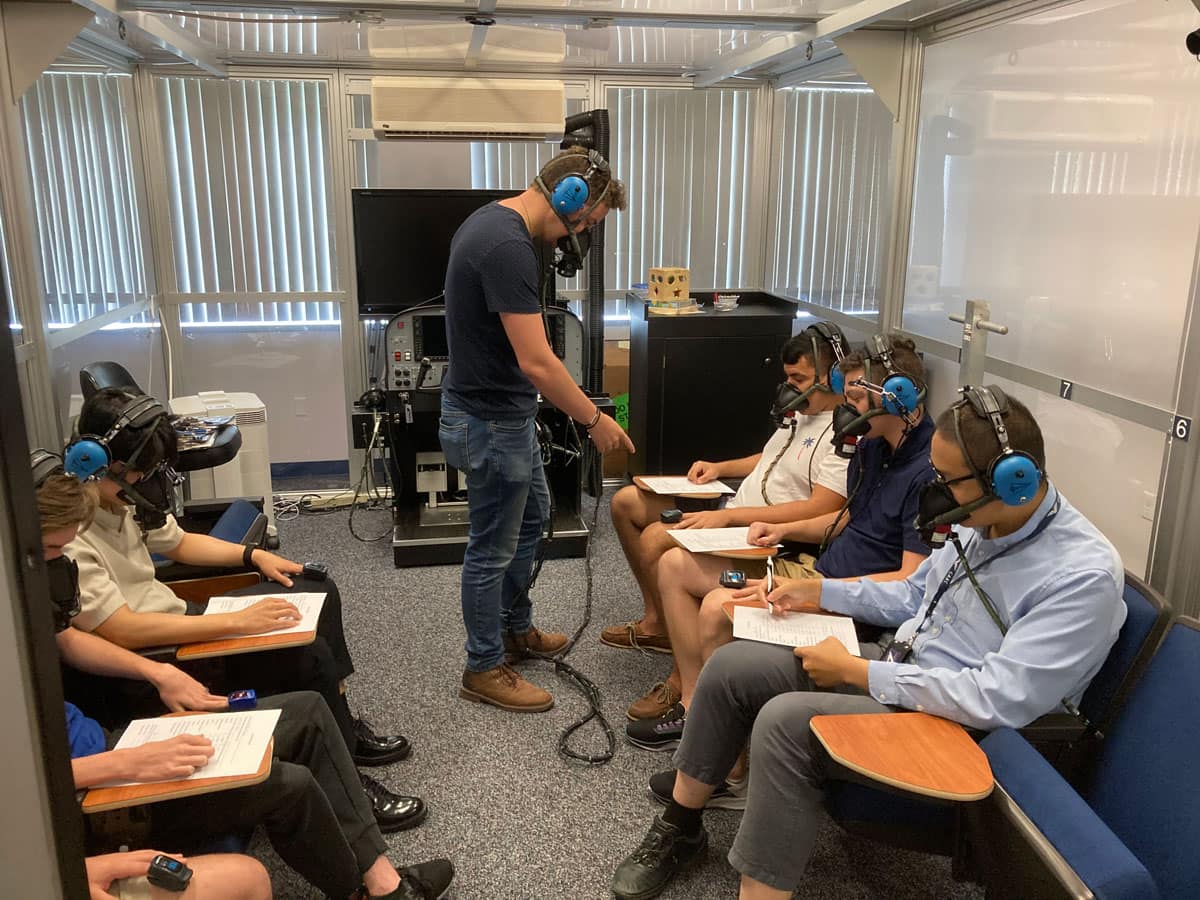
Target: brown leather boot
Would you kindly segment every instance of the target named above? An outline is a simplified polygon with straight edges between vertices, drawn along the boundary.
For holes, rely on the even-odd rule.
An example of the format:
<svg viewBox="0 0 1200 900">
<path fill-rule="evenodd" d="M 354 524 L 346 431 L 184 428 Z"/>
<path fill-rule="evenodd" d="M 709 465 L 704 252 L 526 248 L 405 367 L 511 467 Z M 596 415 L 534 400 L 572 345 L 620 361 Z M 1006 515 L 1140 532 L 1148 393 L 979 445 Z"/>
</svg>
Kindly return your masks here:
<svg viewBox="0 0 1200 900">
<path fill-rule="evenodd" d="M 464 671 L 459 696 L 470 701 L 490 704 L 509 711 L 527 713 L 544 712 L 554 705 L 553 697 L 546 691 L 525 680 L 507 665 L 501 665 L 489 670 L 477 673 Z"/>
<path fill-rule="evenodd" d="M 551 658 L 564 649 L 569 641 L 565 634 L 554 632 L 543 632 L 535 627 L 522 634 L 506 632 L 503 637 L 507 664 L 512 665 L 527 657 Z"/>
</svg>

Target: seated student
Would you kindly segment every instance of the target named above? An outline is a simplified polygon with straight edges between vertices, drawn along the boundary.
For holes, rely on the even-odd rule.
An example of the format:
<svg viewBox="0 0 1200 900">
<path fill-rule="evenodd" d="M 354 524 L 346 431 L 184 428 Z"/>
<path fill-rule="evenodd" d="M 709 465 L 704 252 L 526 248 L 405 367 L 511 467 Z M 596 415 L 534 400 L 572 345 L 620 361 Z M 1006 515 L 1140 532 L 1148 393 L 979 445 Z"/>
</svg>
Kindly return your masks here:
<svg viewBox="0 0 1200 900">
<path fill-rule="evenodd" d="M 354 764 L 325 701 L 315 693 L 303 692 L 264 698 L 258 708 L 282 710 L 274 735 L 274 758 L 269 778 L 257 785 L 153 804 L 150 809 L 150 843 L 171 847 L 194 845 L 221 834 L 242 832 L 263 824 L 279 857 L 330 897 L 388 897 L 397 900 L 432 900 L 443 895 L 454 875 L 448 860 L 433 860 L 398 872 L 387 859 L 381 829 L 396 830 L 396 821 L 383 820 L 355 779 Z M 117 741 L 71 703 L 64 704 L 75 787 L 82 789 L 117 781 L 154 781 L 185 777 L 204 766 L 214 751 L 210 741 L 199 735 L 183 735 L 129 749 L 108 750 Z M 52 613 L 58 633 L 70 630 L 70 620 L 80 607 L 76 567 L 64 562 L 63 547 L 87 521 L 89 496 L 74 478 L 51 474 L 38 491 L 44 553 L 51 580 Z M 216 699 L 198 687 L 179 680 L 180 691 L 172 697 L 184 708 L 213 709 Z M 111 674 L 130 676 L 138 671 L 128 652 L 114 647 L 102 660 Z M 104 641 L 92 635 L 85 635 L 84 648 Z M 79 638 L 71 636 L 68 645 L 80 650 Z"/>
<path fill-rule="evenodd" d="M 679 771 L 654 777 L 669 808 L 652 825 L 640 849 L 619 865 L 611 885 L 619 898 L 656 896 L 676 873 L 706 848 L 702 809 L 749 737 L 751 761 L 747 807 L 728 859 L 741 874 L 742 900 L 790 897 L 802 880 L 820 822 L 825 770 L 809 733 L 809 718 L 819 714 L 885 713 L 900 709 L 925 711 L 975 728 L 1020 727 L 1053 710 L 1075 711 L 1073 707 L 1104 661 L 1124 621 L 1122 563 L 1113 545 L 1045 479 L 1043 437 L 1028 408 L 994 388 L 974 390 L 939 417 L 930 450 L 936 479 L 922 490 L 922 531 L 957 522 L 969 529 L 959 545 L 934 555 L 904 581 L 797 580 L 780 585 L 770 596 L 777 610 L 827 610 L 898 629 L 890 646 L 861 644 L 862 657 L 852 656 L 833 638 L 809 647 L 790 648 L 738 641 L 717 650 L 701 674 L 684 735 L 674 759 Z"/>
<path fill-rule="evenodd" d="M 867 353 L 853 353 L 840 362 L 848 404 L 834 415 L 842 422 L 834 441 L 843 445 L 847 432 L 864 432 L 846 472 L 850 495 L 839 511 L 780 525 L 752 524 L 749 535 L 752 542 L 766 531 L 765 547 L 787 540 L 828 545 L 818 559 L 802 553 L 797 560 L 777 560 L 773 566 L 780 578 L 869 578 L 876 581 L 903 579 L 914 572 L 930 551 L 913 528 L 920 488 L 932 475 L 927 454 L 933 425 L 924 412 L 924 369 L 909 340 L 875 336 Z M 646 750 L 669 750 L 677 746 L 701 667 L 716 648 L 732 639 L 732 626 L 722 606 L 731 593 L 716 586 L 722 570 L 733 566 L 727 559 L 675 549 L 664 555 L 659 566 L 660 589 L 672 639 L 680 687 L 678 700 L 657 718 L 627 724 L 626 740 Z"/>
<path fill-rule="evenodd" d="M 849 347 L 837 325 L 820 322 L 789 339 L 780 351 L 786 380 L 779 388 L 771 411 L 778 427 L 759 454 L 718 463 L 697 460 L 688 471 L 688 480 L 702 485 L 722 477 L 744 477 L 737 494 L 720 510 L 685 513 L 679 525 L 663 526 L 659 513 L 675 504 L 675 497 L 654 494 L 632 485 L 621 488 L 611 502 L 611 515 L 618 537 L 643 595 L 645 611 L 641 620 L 604 628 L 600 641 L 614 647 L 672 652 L 663 617 L 658 571 L 660 559 L 668 552 L 684 553 L 667 533 L 667 528 L 703 528 L 747 525 L 755 521 L 783 522 L 836 511 L 846 496 L 846 462 L 831 451 L 832 411 L 842 402 L 841 385 L 834 367 Z M 627 711 L 632 719 L 654 718 L 667 710 L 679 699 L 679 676 L 675 671 L 667 681 L 656 685 Z"/>
<path fill-rule="evenodd" d="M 94 489 L 65 474 L 59 457 L 40 449 L 30 454 L 42 532 L 42 538 L 52 589 L 61 596 L 73 598 L 69 609 L 56 611 L 56 642 L 64 664 L 64 676 L 83 673 L 155 687 L 162 705 L 170 710 L 216 711 L 227 708 L 227 698 L 216 695 L 184 671 L 172 665 L 153 661 L 116 645 L 95 634 L 69 627 L 80 610 L 78 568 L 64 553 L 64 548 L 91 524 L 96 507 Z M 424 821 L 428 811 L 421 800 L 395 795 L 373 780 L 369 789 L 365 784 L 380 829 L 387 833 L 415 827 Z"/>
<path fill-rule="evenodd" d="M 104 388 L 86 400 L 78 419 L 79 438 L 67 450 L 74 474 L 95 475 L 100 500 L 93 524 L 65 549 L 79 567 L 83 606 L 73 625 L 130 649 L 208 640 L 238 634 L 261 634 L 292 625 L 296 609 L 280 596 L 292 591 L 325 592 L 316 641 L 307 646 L 230 656 L 223 660 L 221 687 L 228 691 L 252 686 L 262 695 L 288 690 L 311 689 L 324 696 L 358 765 L 382 765 L 406 758 L 411 748 L 404 736 L 378 736 L 366 722 L 353 718 L 343 693 L 344 681 L 354 670 L 343 632 L 340 595 L 332 580 L 312 581 L 297 577 L 303 567 L 268 551 L 248 548 L 205 535 L 184 532 L 168 511 L 174 465 L 178 454 L 176 434 L 163 407 L 152 398 Z M 275 582 L 233 592 L 243 594 L 274 594 L 240 612 L 208 616 L 184 614 L 198 612 L 156 579 L 152 552 L 177 561 L 201 566 L 251 565 Z M 137 693 L 130 697 L 124 688 L 108 686 L 103 708 L 116 707 L 107 720 L 143 713 Z M 421 799 L 388 794 L 380 784 L 364 775 L 363 784 L 379 806 L 407 803 L 415 818 L 425 816 Z"/>
<path fill-rule="evenodd" d="M 186 858 L 169 853 L 193 870 L 185 891 L 173 891 L 149 884 L 146 878 L 151 862 L 162 851 L 152 850 L 139 850 L 86 857 L 86 866 L 90 900 L 233 900 L 272 900 L 272 890 L 269 875 L 260 862 L 248 856 L 236 854 L 211 854 Z"/>
</svg>

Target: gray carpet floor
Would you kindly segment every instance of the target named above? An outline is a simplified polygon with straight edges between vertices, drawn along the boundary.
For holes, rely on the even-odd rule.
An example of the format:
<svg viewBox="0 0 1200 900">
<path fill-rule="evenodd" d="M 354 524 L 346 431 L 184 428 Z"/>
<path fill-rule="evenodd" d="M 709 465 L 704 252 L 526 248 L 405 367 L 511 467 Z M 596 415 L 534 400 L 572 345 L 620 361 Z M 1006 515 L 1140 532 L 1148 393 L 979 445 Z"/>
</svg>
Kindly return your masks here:
<svg viewBox="0 0 1200 900">
<path fill-rule="evenodd" d="M 614 761 L 598 768 L 566 763 L 555 751 L 560 732 L 586 710 L 581 696 L 542 662 L 523 666 L 525 675 L 555 695 L 556 707 L 542 715 L 519 715 L 460 700 L 456 695 L 462 668 L 464 632 L 459 607 L 458 567 L 393 568 L 390 541 L 366 544 L 350 537 L 344 512 L 280 522 L 281 552 L 292 559 L 326 561 L 344 597 L 346 631 L 357 668 L 349 687 L 350 706 L 385 733 L 400 732 L 411 738 L 415 750 L 407 761 L 371 771 L 394 790 L 423 796 L 431 811 L 421 828 L 388 836 L 392 861 L 402 864 L 442 855 L 454 860 L 458 873 L 451 900 L 605 900 L 613 867 L 637 845 L 659 807 L 647 794 L 647 776 L 670 766 L 670 754 L 645 752 L 620 741 Z M 799 898 L 980 898 L 982 890 L 951 878 L 949 859 L 905 851 L 848 835 L 826 820 Z M 593 621 L 568 659 L 600 686 L 605 714 L 621 736 L 626 705 L 669 671 L 670 657 L 607 648 L 597 640 L 602 626 L 639 616 L 642 603 L 609 521 L 605 495 L 593 543 L 594 607 Z M 736 898 L 738 880 L 726 859 L 741 813 L 712 810 L 705 815 L 711 841 L 708 857 L 664 892 L 664 898 Z M 547 561 L 534 591 L 535 623 L 544 629 L 574 632 L 584 612 L 585 582 L 583 559 Z M 311 898 L 320 896 L 278 861 L 260 834 L 253 849 L 271 868 L 277 898 Z M 386 512 L 357 513 L 355 529 L 366 536 L 384 531 Z M 604 746 L 599 728 L 589 725 L 575 739 L 576 750 L 598 752 Z"/>
</svg>

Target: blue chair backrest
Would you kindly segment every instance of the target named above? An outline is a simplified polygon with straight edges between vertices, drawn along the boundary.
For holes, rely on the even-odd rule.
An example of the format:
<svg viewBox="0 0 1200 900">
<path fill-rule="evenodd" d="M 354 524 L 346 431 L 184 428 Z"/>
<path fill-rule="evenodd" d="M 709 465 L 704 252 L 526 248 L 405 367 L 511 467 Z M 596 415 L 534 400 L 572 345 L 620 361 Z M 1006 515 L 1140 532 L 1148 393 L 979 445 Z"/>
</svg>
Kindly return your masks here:
<svg viewBox="0 0 1200 900">
<path fill-rule="evenodd" d="M 1200 795 L 1195 778 L 1197 753 L 1200 749 L 1200 620 L 1180 619 L 1173 624 L 1101 744 L 1097 765 L 1083 795 L 1095 811 L 1148 869 L 1164 898 L 1192 898 L 1200 895 Z"/>
<path fill-rule="evenodd" d="M 1136 676 L 1152 653 L 1160 638 L 1169 617 L 1165 602 L 1159 593 L 1131 573 L 1125 572 L 1123 597 L 1127 610 L 1127 617 L 1107 658 L 1082 697 L 1080 708 L 1084 715 L 1103 731 L 1119 709 L 1132 677 Z"/>
</svg>

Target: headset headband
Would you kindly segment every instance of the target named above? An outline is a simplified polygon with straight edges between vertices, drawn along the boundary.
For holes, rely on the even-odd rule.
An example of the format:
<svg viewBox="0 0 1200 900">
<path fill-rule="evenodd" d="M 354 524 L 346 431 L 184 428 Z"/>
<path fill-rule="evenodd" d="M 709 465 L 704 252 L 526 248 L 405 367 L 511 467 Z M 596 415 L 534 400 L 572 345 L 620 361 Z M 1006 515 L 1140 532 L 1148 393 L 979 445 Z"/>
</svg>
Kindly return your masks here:
<svg viewBox="0 0 1200 900">
<path fill-rule="evenodd" d="M 34 449 L 30 455 L 30 462 L 35 491 L 41 488 L 50 477 L 57 474 L 64 474 L 65 470 L 62 457 L 44 449 Z"/>
<path fill-rule="evenodd" d="M 908 374 L 898 368 L 895 362 L 890 339 L 884 335 L 876 334 L 869 338 L 865 350 L 864 369 L 865 379 L 861 379 L 864 387 L 880 396 L 881 407 L 889 414 L 900 416 L 912 424 L 909 418 L 925 400 L 927 390 L 923 380 Z M 883 377 L 876 379 L 872 372 L 872 362 L 879 363 L 884 368 Z"/>
<path fill-rule="evenodd" d="M 1035 494 L 1042 475 L 1040 465 L 1026 452 L 1012 450 L 1004 417 L 1010 410 L 1007 395 L 997 386 L 977 387 L 963 386 L 963 398 L 954 405 L 955 438 L 967 464 L 986 495 L 995 497 L 1008 505 L 1019 505 L 1026 502 Z M 969 406 L 975 415 L 989 423 L 999 446 L 999 451 L 981 470 L 971 457 L 962 435 L 961 424 L 962 409 Z"/>
<path fill-rule="evenodd" d="M 113 424 L 100 441 L 106 448 L 110 446 L 113 439 L 125 428 L 130 428 L 135 430 L 144 429 L 145 433 L 126 460 L 119 460 L 131 468 L 137 468 L 136 464 L 143 450 L 154 432 L 149 427 L 160 418 L 168 415 L 166 409 L 154 398 L 148 395 L 141 395 L 135 397 L 121 410 Z"/>
<path fill-rule="evenodd" d="M 66 449 L 65 467 L 82 480 L 95 476 L 114 461 L 124 462 L 130 468 L 137 469 L 140 456 L 155 432 L 151 426 L 158 420 L 168 416 L 167 410 L 154 397 L 144 394 L 134 395 L 126 394 L 127 401 L 103 435 L 88 434 L 78 435 Z M 114 459 L 110 443 L 126 428 L 144 431 L 136 445 L 124 459 Z"/>
</svg>

